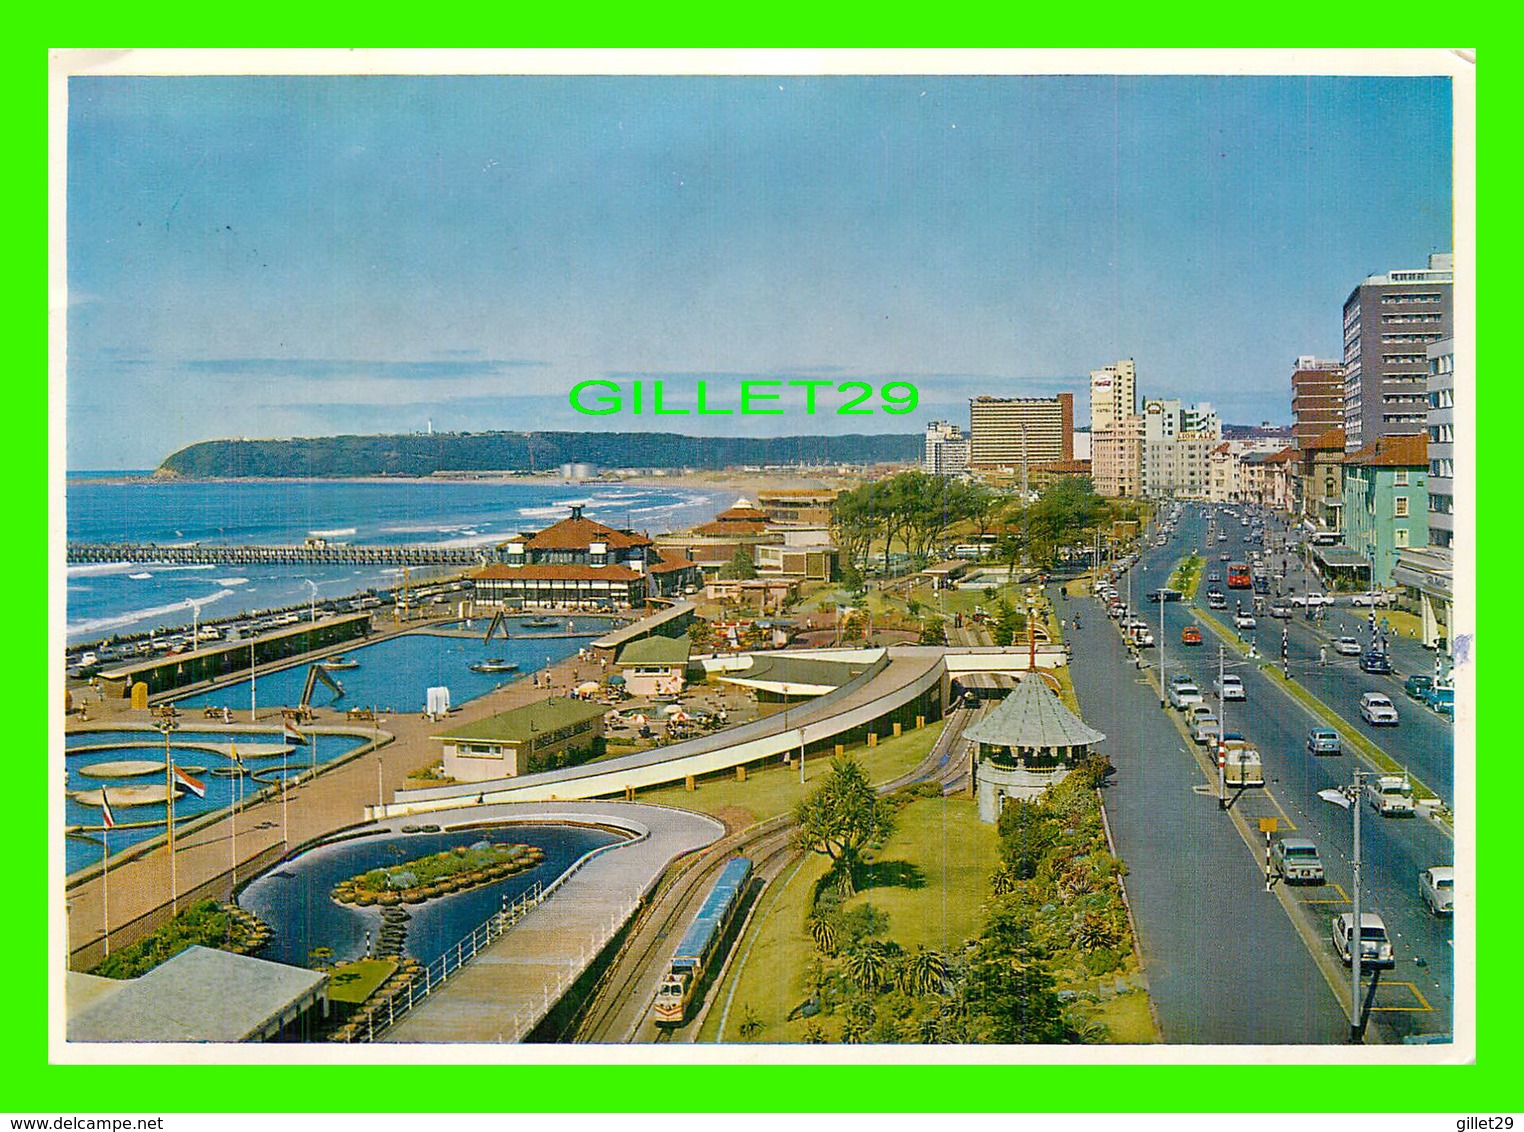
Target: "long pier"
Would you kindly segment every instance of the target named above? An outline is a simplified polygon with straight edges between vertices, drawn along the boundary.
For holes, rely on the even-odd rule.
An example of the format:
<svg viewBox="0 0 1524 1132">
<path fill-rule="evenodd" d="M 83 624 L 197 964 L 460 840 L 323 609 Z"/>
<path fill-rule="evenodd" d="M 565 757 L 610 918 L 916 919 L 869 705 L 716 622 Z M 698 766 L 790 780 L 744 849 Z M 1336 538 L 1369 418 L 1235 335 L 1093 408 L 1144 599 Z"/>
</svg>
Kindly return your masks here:
<svg viewBox="0 0 1524 1132">
<path fill-rule="evenodd" d="M 217 545 L 207 544 L 165 546 L 149 543 L 71 543 L 66 548 L 67 562 L 71 564 L 109 563 L 184 564 L 394 565 L 409 566 L 446 565 L 472 566 L 484 562 L 488 552 L 485 548 L 414 545 Z"/>
</svg>

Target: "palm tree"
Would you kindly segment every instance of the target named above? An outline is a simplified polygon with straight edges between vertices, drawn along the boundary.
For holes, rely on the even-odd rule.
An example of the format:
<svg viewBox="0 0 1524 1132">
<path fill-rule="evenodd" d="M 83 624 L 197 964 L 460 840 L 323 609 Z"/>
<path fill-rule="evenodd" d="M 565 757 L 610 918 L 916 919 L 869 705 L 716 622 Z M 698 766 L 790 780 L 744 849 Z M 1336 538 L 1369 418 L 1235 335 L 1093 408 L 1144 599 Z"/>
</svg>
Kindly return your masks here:
<svg viewBox="0 0 1524 1132">
<path fill-rule="evenodd" d="M 812 912 L 807 921 L 808 929 L 817 949 L 826 956 L 835 956 L 839 945 L 839 933 L 835 922 L 829 917 Z"/>
<path fill-rule="evenodd" d="M 1088 911 L 1083 914 L 1073 927 L 1072 938 L 1075 946 L 1083 952 L 1090 952 L 1114 945 L 1117 940 L 1116 928 L 1104 914 L 1094 911 Z"/>
<path fill-rule="evenodd" d="M 944 986 L 947 970 L 946 962 L 941 953 L 919 944 L 915 951 L 901 962 L 898 973 L 901 989 L 913 995 L 927 995 L 941 992 Z"/>
<path fill-rule="evenodd" d="M 753 1009 L 748 1005 L 743 1007 L 741 1020 L 738 1029 L 739 1035 L 743 1041 L 751 1041 L 761 1034 L 764 1028 L 764 1023 Z"/>
<path fill-rule="evenodd" d="M 870 939 L 864 941 L 846 957 L 846 974 L 850 981 L 863 990 L 870 993 L 875 992 L 885 983 L 889 968 L 889 959 L 887 947 L 879 941 Z"/>
<path fill-rule="evenodd" d="M 847 1017 L 844 1021 L 841 1038 L 842 1042 L 848 1044 L 858 1044 L 863 1042 L 867 1035 L 869 1028 L 869 1022 L 856 1014 Z"/>
<path fill-rule="evenodd" d="M 809 1044 L 822 1044 L 826 1042 L 826 1035 L 816 1019 L 810 1019 L 805 1025 L 801 1037 L 802 1042 Z"/>
</svg>

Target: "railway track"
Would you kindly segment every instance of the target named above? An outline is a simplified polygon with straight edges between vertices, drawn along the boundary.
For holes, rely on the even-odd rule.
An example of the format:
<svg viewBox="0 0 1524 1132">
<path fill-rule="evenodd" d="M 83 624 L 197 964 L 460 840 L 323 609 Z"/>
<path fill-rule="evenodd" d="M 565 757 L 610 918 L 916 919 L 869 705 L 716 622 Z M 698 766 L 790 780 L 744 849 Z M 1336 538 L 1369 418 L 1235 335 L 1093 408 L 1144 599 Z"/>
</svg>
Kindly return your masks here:
<svg viewBox="0 0 1524 1132">
<path fill-rule="evenodd" d="M 650 1010 L 673 947 L 726 860 L 738 854 L 751 857 L 761 882 L 736 939 L 742 939 L 775 878 L 800 854 L 793 846 L 793 816 L 780 815 L 724 837 L 714 845 L 677 863 L 641 910 L 574 1027 L 569 1039 L 582 1043 L 694 1042 L 734 955 L 728 955 L 720 971 L 709 982 L 703 1006 L 688 1023 L 674 1030 L 657 1027 L 650 1020 Z M 956 754 L 958 736 L 979 712 L 959 706 L 949 711 L 948 724 L 925 758 L 907 773 L 875 787 L 882 795 L 924 782 L 940 782 L 945 794 L 967 780 L 967 768 Z"/>
</svg>

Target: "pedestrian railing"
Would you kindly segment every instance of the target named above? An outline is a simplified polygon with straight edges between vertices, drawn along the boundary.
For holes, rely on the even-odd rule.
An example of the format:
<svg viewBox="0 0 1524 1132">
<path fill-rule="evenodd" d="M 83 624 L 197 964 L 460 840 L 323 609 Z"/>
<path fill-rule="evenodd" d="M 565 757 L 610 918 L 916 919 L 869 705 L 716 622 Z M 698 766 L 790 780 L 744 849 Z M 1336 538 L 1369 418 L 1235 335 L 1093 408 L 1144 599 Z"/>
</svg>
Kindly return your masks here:
<svg viewBox="0 0 1524 1132">
<path fill-rule="evenodd" d="M 432 963 L 418 971 L 412 978 L 386 993 L 363 1004 L 358 1015 L 338 1031 L 336 1040 L 352 1042 L 372 1042 L 438 989 L 461 972 L 474 958 L 508 931 L 531 910 L 547 898 L 551 891 L 537 882 L 515 900 L 502 908 Z"/>
</svg>

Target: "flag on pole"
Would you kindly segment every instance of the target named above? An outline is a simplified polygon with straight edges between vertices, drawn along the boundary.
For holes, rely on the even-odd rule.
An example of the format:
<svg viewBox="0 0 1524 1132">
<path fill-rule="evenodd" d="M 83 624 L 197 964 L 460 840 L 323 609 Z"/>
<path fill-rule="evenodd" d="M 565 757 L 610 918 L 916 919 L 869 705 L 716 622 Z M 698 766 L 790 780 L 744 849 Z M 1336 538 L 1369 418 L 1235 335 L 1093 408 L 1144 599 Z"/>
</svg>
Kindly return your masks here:
<svg viewBox="0 0 1524 1132">
<path fill-rule="evenodd" d="M 288 718 L 283 723 L 283 737 L 286 742 L 298 745 L 305 745 L 307 741 L 306 737 L 294 727 Z"/>
<path fill-rule="evenodd" d="M 102 814 L 103 828 L 108 830 L 114 828 L 116 823 L 109 802 L 106 791 L 103 787 L 101 794 Z"/>
<path fill-rule="evenodd" d="M 200 798 L 204 798 L 206 794 L 206 788 L 204 782 L 182 771 L 177 765 L 171 764 L 172 775 L 175 781 Z"/>
<path fill-rule="evenodd" d="M 230 744 L 229 748 L 232 760 L 240 772 L 244 772 L 246 768 L 236 750 L 236 744 Z"/>
</svg>

